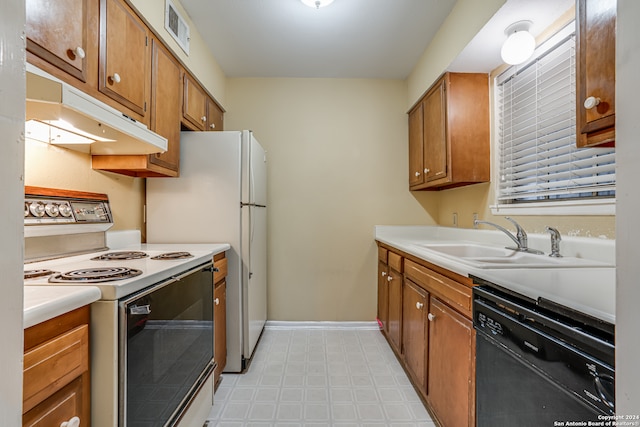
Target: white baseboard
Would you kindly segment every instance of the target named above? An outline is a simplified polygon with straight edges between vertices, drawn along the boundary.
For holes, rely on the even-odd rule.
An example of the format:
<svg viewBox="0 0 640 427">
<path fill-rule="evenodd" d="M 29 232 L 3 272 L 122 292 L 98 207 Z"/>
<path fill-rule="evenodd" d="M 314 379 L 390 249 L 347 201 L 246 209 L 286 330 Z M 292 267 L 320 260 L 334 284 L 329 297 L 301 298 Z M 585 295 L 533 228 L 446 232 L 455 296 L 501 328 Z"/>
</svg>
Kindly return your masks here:
<svg viewBox="0 0 640 427">
<path fill-rule="evenodd" d="M 377 321 L 267 321 L 265 325 L 265 329 L 272 330 L 286 330 L 305 329 L 328 330 L 378 330 L 380 329 Z"/>
</svg>

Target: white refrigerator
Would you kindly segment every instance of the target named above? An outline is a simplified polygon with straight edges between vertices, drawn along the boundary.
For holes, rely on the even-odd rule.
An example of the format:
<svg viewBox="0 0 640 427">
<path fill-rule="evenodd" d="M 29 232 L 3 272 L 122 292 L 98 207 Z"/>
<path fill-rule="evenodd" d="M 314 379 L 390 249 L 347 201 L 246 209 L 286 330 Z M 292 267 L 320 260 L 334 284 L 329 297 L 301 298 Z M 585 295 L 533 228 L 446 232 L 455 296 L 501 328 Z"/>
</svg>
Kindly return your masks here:
<svg viewBox="0 0 640 427">
<path fill-rule="evenodd" d="M 226 242 L 232 246 L 227 253 L 228 268 L 227 283 L 227 362 L 224 372 L 242 372 L 247 365 L 266 322 L 267 310 L 267 225 L 266 190 L 266 153 L 250 131 L 222 131 L 218 132 L 182 132 L 180 143 L 180 176 L 176 178 L 155 178 L 147 180 L 146 195 L 147 241 L 151 243 L 209 243 Z"/>
</svg>

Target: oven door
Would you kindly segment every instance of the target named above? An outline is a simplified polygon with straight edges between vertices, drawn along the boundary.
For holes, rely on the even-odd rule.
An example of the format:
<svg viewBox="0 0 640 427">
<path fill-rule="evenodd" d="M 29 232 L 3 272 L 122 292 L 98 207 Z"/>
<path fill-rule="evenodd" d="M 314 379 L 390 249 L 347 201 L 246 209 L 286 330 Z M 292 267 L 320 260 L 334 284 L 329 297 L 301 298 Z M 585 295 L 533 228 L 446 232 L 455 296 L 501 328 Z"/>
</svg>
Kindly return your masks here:
<svg viewBox="0 0 640 427">
<path fill-rule="evenodd" d="M 212 263 L 207 263 L 128 297 L 119 302 L 120 348 L 120 390 L 119 407 L 120 425 L 172 426 L 177 422 L 214 367 L 213 354 L 213 270 Z"/>
</svg>

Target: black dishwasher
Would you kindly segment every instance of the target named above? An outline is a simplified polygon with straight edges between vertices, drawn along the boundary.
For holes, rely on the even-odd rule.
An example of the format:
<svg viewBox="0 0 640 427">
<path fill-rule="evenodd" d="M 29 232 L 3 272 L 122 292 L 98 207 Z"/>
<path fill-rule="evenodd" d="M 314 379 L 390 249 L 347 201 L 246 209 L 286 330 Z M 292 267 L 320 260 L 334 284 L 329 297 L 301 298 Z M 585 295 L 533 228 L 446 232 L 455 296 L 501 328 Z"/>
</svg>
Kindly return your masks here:
<svg viewBox="0 0 640 427">
<path fill-rule="evenodd" d="M 476 357 L 476 405 L 477 427 L 499 427 L 503 426 L 536 427 L 563 425 L 568 422 L 579 422 L 573 425 L 587 425 L 588 421 L 602 421 L 606 415 L 614 415 L 614 325 L 543 299 L 534 300 L 485 282 L 473 290 L 473 306 L 474 326 L 477 332 Z"/>
</svg>

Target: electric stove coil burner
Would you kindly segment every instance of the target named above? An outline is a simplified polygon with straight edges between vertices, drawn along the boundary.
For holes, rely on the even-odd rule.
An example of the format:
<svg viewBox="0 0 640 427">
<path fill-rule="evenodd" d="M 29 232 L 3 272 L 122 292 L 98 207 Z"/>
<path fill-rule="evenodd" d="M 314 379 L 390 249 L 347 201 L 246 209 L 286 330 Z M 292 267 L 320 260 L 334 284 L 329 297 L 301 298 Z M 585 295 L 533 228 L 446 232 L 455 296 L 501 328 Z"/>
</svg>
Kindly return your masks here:
<svg viewBox="0 0 640 427">
<path fill-rule="evenodd" d="M 113 260 L 131 260 L 144 258 L 149 256 L 145 252 L 137 251 L 122 251 L 118 252 L 110 252 L 90 259 L 93 260 L 104 260 L 108 261 Z"/>
<path fill-rule="evenodd" d="M 52 275 L 53 274 L 57 274 L 57 272 L 47 269 L 36 269 L 34 270 L 28 270 L 24 271 L 24 279 L 30 279 L 35 278 Z"/>
<path fill-rule="evenodd" d="M 170 260 L 181 259 L 190 258 L 194 256 L 188 252 L 185 252 L 181 251 L 179 252 L 170 252 L 157 255 L 158 256 L 151 257 L 151 259 L 156 260 Z"/>
<path fill-rule="evenodd" d="M 74 282 L 91 283 L 95 283 L 122 280 L 134 277 L 142 274 L 142 270 L 127 268 L 129 267 L 104 267 L 102 268 L 92 268 L 73 270 L 68 272 L 55 274 L 47 280 L 51 283 L 69 283 Z"/>
</svg>

